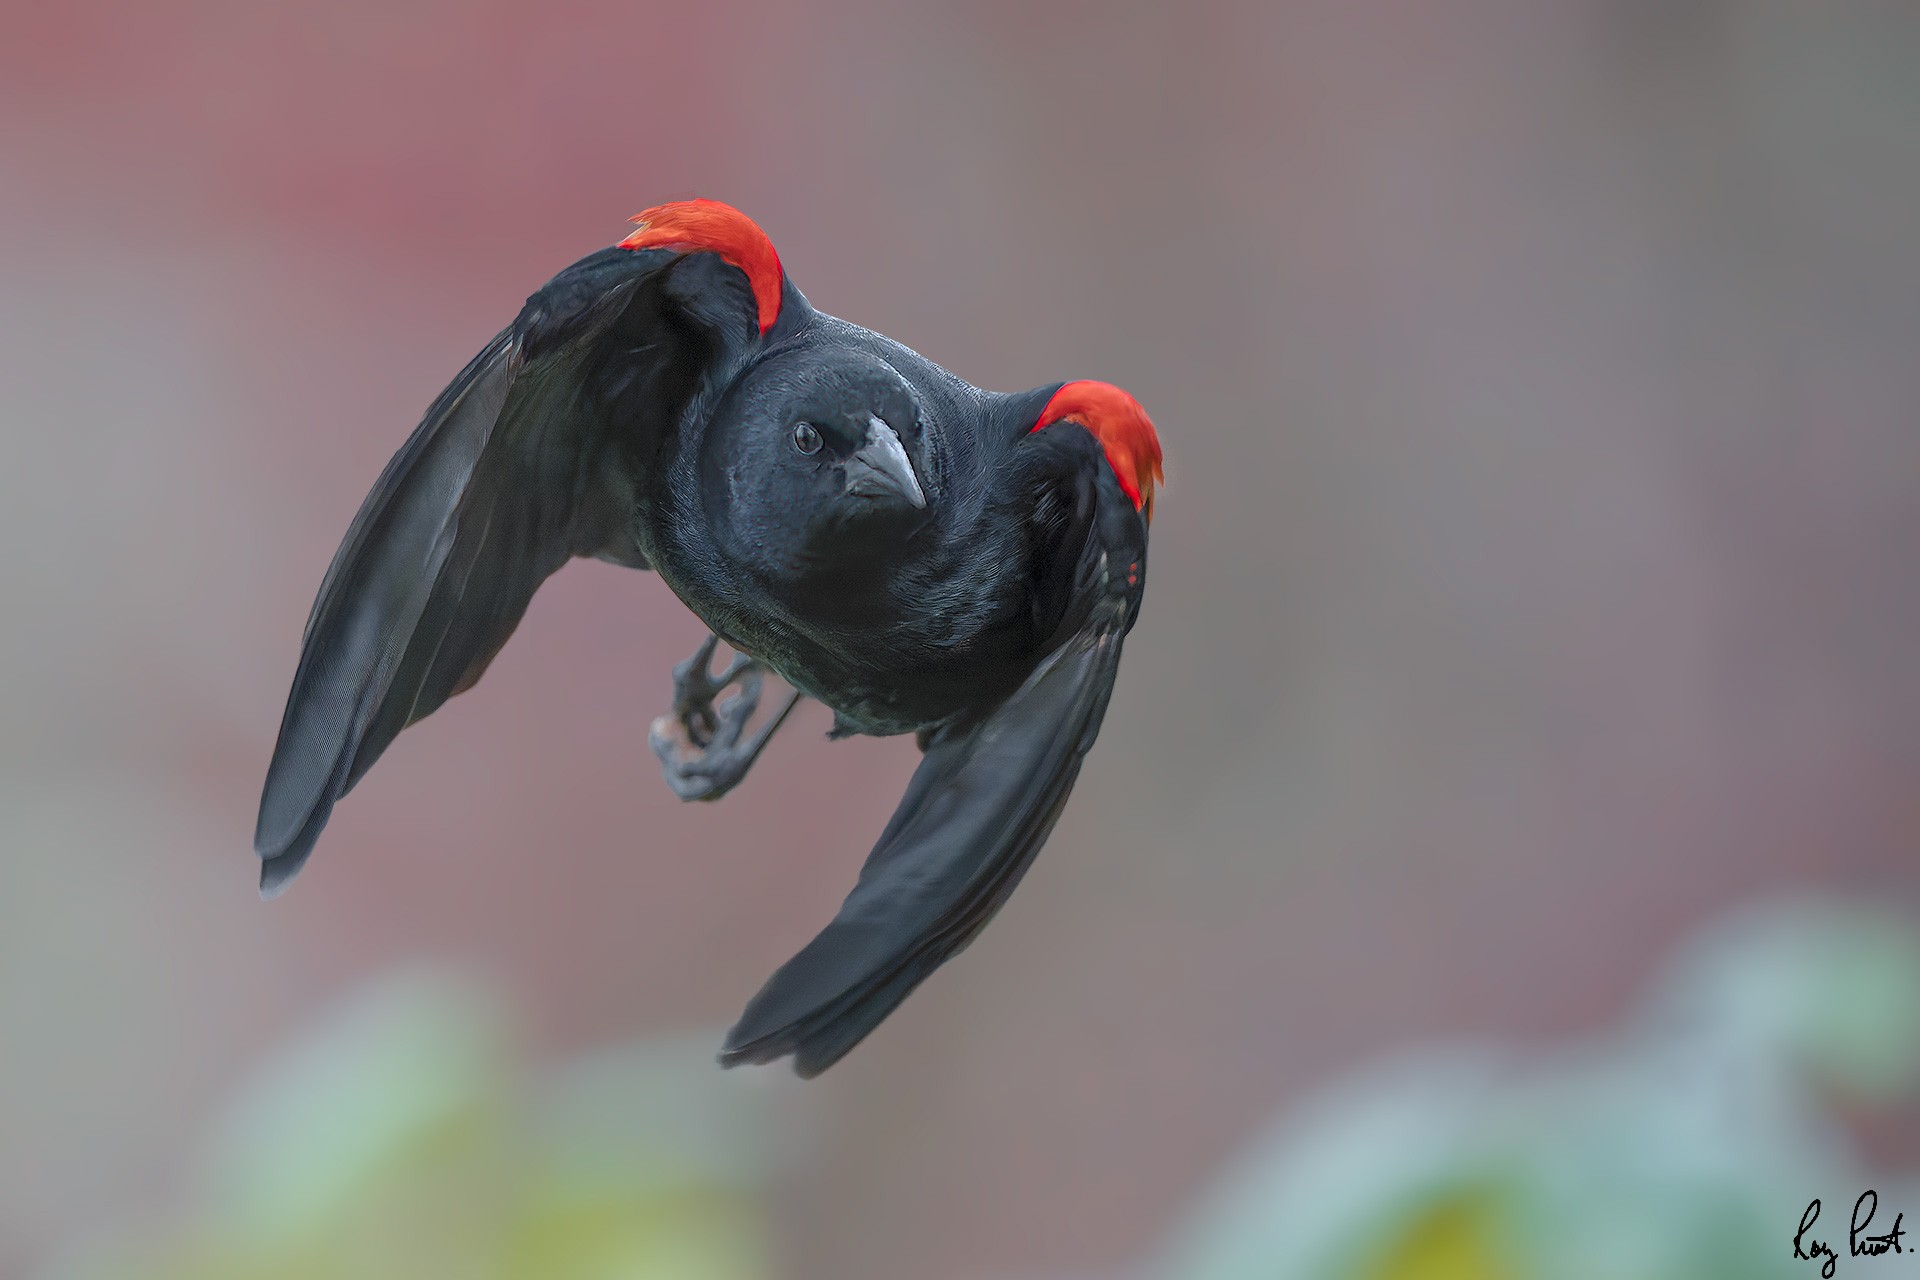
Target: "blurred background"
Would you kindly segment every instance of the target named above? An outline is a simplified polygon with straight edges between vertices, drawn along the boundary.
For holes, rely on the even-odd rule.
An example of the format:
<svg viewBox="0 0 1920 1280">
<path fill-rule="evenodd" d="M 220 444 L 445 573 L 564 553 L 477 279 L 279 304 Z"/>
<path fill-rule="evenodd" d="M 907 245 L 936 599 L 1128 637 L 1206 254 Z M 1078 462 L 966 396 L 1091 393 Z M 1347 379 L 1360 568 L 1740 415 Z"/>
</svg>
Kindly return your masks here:
<svg viewBox="0 0 1920 1280">
<path fill-rule="evenodd" d="M 12 3 L 0 6 L 0 1275 L 121 1280 L 305 1277 L 1064 1280 L 1094 1277 L 1746 1277 L 1778 1274 L 1807 1198 L 1824 1195 L 1834 1232 L 1871 1178 L 1892 1210 L 1920 1210 L 1920 960 L 1920 663 L 1920 11 L 1905 3 L 969 4 Z M 263 906 L 248 841 L 311 595 L 362 496 L 435 393 L 555 269 L 622 236 L 629 213 L 696 193 L 751 212 L 809 297 L 996 389 L 1088 376 L 1126 385 L 1155 415 L 1168 454 L 1146 603 L 1101 740 L 1046 853 L 989 931 L 822 1080 L 711 1067 L 722 1027 L 836 907 L 916 762 L 908 740 L 823 742 L 827 713 L 807 707 L 724 804 L 682 807 L 661 783 L 645 732 L 703 629 L 653 577 L 577 562 L 548 584 L 484 683 L 402 737 L 342 808 L 294 893 Z"/>
</svg>

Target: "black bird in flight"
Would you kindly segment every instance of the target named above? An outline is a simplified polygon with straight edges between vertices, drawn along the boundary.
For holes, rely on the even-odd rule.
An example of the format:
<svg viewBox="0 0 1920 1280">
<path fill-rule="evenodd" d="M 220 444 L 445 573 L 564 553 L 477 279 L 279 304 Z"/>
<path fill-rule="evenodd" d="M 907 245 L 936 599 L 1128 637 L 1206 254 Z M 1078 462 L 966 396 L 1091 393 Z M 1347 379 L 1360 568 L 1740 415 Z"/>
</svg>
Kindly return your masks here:
<svg viewBox="0 0 1920 1280">
<path fill-rule="evenodd" d="M 722 203 L 693 199 L 644 211 L 632 236 L 561 271 L 450 384 L 382 473 L 349 529 L 318 591 L 262 798 L 255 840 L 263 896 L 278 894 L 305 863 L 332 810 L 400 731 L 477 681 L 546 577 L 576 555 L 655 571 L 714 634 L 676 674 L 673 710 L 650 735 L 672 789 L 684 799 L 715 799 L 737 784 L 796 699 L 807 694 L 834 710 L 834 735 L 915 733 L 925 756 L 836 918 L 763 986 L 726 1039 L 724 1064 L 792 1058 L 800 1076 L 816 1076 L 856 1045 L 933 970 L 968 944 L 1011 893 L 1058 817 L 1101 722 L 1144 587 L 1147 535 L 1162 455 L 1152 423 L 1133 397 L 1105 382 L 1075 381 L 1011 395 L 982 391 L 888 338 L 815 310 L 787 277 L 767 236 L 745 215 Z M 765 669 L 796 690 L 783 709 L 749 733 Z M 717 676 L 710 661 L 720 639 L 741 655 Z"/>
</svg>

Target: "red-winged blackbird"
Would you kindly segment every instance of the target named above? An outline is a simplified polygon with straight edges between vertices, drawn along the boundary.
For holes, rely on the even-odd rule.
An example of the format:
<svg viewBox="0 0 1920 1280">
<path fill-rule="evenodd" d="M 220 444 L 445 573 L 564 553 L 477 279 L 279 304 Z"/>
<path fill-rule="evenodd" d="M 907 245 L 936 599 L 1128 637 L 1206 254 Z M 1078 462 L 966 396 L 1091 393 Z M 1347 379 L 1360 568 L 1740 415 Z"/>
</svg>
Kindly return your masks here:
<svg viewBox="0 0 1920 1280">
<path fill-rule="evenodd" d="M 674 716 L 654 723 L 653 744 L 681 797 L 715 799 L 737 783 L 793 703 L 748 735 L 763 668 L 834 710 L 834 735 L 916 733 L 925 756 L 836 919 L 765 984 L 727 1038 L 725 1064 L 793 1057 L 800 1075 L 816 1075 L 844 1055 L 936 967 L 964 947 L 1008 897 L 1054 824 L 1099 727 L 1144 585 L 1147 531 L 1162 456 L 1151 421 L 1133 398 L 1105 382 L 1068 382 L 1013 395 L 983 392 L 892 340 L 815 310 L 787 278 L 763 231 L 728 205 L 699 199 L 646 210 L 635 234 L 557 274 L 441 394 L 366 498 L 319 589 L 262 799 L 256 836 L 263 895 L 281 891 L 307 859 L 331 811 L 400 731 L 479 679 L 546 577 L 575 555 L 653 570 L 740 658 L 718 678 L 709 671 L 714 639 L 676 673 Z"/>
</svg>

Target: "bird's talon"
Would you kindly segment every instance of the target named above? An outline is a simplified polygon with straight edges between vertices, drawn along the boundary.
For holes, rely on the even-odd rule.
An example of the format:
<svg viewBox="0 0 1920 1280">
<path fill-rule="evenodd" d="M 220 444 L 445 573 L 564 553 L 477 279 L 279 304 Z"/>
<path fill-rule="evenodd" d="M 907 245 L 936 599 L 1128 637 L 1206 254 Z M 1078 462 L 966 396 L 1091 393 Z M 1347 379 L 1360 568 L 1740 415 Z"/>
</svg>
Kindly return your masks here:
<svg viewBox="0 0 1920 1280">
<path fill-rule="evenodd" d="M 743 654 L 737 654 L 717 676 L 710 670 L 718 639 L 710 635 L 693 657 L 675 667 L 672 712 L 651 722 L 648 742 L 661 763 L 668 786 L 683 800 L 716 799 L 736 785 L 799 697 L 797 693 L 765 726 L 748 737 L 748 726 L 759 708 L 764 681 L 762 664 Z"/>
<path fill-rule="evenodd" d="M 723 729 L 721 718 L 724 708 L 716 712 L 715 701 L 730 686 L 739 685 L 742 695 L 751 692 L 757 700 L 760 663 L 744 654 L 736 654 L 725 670 L 716 676 L 710 669 L 719 638 L 711 634 L 691 658 L 675 666 L 672 713 L 685 728 L 689 740 L 696 748 L 705 748 L 717 740 Z"/>
</svg>

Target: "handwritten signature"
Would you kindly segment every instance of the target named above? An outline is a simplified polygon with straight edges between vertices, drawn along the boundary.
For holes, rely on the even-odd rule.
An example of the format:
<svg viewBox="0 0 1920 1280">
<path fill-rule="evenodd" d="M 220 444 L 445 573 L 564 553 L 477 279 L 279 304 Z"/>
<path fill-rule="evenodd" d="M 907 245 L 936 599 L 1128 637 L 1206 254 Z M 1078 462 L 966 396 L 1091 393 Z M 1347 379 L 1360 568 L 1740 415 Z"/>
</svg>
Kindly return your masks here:
<svg viewBox="0 0 1920 1280">
<path fill-rule="evenodd" d="M 1869 1188 L 1855 1201 L 1846 1242 L 1849 1257 L 1872 1257 L 1907 1252 L 1902 1243 L 1904 1213 L 1896 1213 L 1891 1230 L 1879 1235 L 1867 1234 L 1878 1208 L 1878 1194 Z M 1836 1243 L 1818 1239 L 1810 1234 L 1821 1213 L 1822 1201 L 1816 1198 L 1808 1205 L 1793 1239 L 1793 1255 L 1796 1260 L 1821 1262 L 1819 1274 L 1824 1280 L 1831 1280 L 1836 1271 L 1838 1256 Z"/>
</svg>

